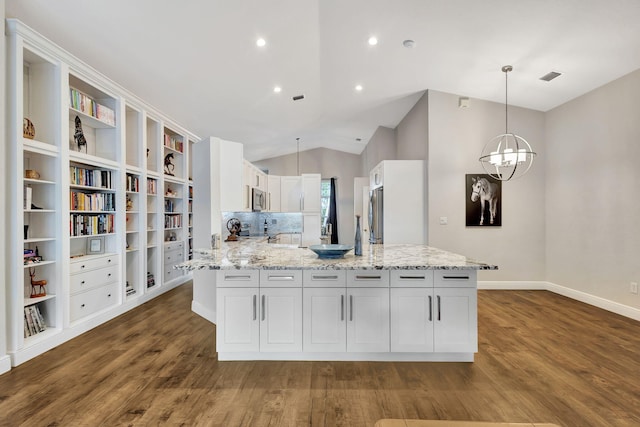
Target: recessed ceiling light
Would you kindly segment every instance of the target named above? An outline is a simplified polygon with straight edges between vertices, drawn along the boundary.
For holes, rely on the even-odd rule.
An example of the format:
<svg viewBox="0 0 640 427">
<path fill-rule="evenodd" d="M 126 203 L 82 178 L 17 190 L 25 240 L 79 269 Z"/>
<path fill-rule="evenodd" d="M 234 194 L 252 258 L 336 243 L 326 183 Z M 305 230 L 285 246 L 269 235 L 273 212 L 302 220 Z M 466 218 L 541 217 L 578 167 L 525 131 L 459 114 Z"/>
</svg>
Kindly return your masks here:
<svg viewBox="0 0 640 427">
<path fill-rule="evenodd" d="M 371 36 L 368 40 L 368 44 L 372 46 L 377 45 L 378 41 L 378 40 L 375 36 Z"/>
<path fill-rule="evenodd" d="M 266 44 L 266 40 L 262 38 L 258 38 L 256 42 L 256 45 L 259 47 L 264 47 Z"/>
<path fill-rule="evenodd" d="M 355 86 L 355 90 L 359 92 L 363 90 L 363 86 L 359 84 Z"/>
<path fill-rule="evenodd" d="M 282 90 L 283 89 L 279 86 L 275 86 L 273 90 L 276 93 L 280 93 Z"/>
</svg>

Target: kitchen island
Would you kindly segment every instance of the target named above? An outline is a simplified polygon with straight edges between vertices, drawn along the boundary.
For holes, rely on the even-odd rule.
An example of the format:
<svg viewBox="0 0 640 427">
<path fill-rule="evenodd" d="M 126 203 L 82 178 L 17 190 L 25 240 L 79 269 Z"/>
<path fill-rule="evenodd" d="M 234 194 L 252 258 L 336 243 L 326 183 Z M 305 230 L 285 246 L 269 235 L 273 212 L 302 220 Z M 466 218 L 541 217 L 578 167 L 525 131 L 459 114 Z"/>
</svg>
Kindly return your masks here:
<svg viewBox="0 0 640 427">
<path fill-rule="evenodd" d="M 477 348 L 477 270 L 490 270 L 498 267 L 424 245 L 373 245 L 363 250 L 363 256 L 357 257 L 350 252 L 343 259 L 320 259 L 309 249 L 267 243 L 248 239 L 242 242 L 226 243 L 219 250 L 195 250 L 200 258 L 176 266 L 183 269 L 208 271 L 206 275 L 195 275 L 194 280 L 207 281 L 197 286 L 215 287 L 217 348 L 219 360 L 360 360 L 383 361 L 472 361 Z"/>
</svg>

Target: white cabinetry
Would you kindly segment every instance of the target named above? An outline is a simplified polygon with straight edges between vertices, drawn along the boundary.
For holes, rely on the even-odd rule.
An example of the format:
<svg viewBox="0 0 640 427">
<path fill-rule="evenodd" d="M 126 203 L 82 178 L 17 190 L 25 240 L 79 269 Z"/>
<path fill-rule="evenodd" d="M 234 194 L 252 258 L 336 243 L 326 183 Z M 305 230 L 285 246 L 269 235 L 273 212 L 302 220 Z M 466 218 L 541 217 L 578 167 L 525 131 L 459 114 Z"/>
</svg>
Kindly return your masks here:
<svg viewBox="0 0 640 427">
<path fill-rule="evenodd" d="M 389 315 L 389 288 L 350 288 L 348 292 L 347 352 L 389 352 L 389 336 L 390 332 Z"/>
<path fill-rule="evenodd" d="M 260 351 L 269 352 L 302 352 L 302 288 L 268 288 L 260 287 Z"/>
<path fill-rule="evenodd" d="M 119 279 L 118 258 L 117 254 L 106 254 L 101 256 L 90 256 L 77 258 L 72 261 L 70 265 L 71 274 L 70 279 L 70 313 L 69 318 L 70 322 L 74 322 L 84 317 L 94 314 L 107 307 L 118 303 L 118 285 Z"/>
<path fill-rule="evenodd" d="M 298 176 L 281 176 L 281 212 L 300 212 L 302 209 L 302 178 Z"/>
<path fill-rule="evenodd" d="M 183 241 L 177 241 L 175 242 L 168 242 L 164 244 L 164 267 L 163 278 L 165 283 L 181 277 L 182 277 L 184 270 L 174 269 L 175 265 L 185 261 L 185 253 L 184 251 L 185 245 Z"/>
<path fill-rule="evenodd" d="M 273 175 L 267 175 L 267 193 L 268 191 L 267 200 L 267 206 L 269 212 L 281 212 L 281 177 Z"/>
<path fill-rule="evenodd" d="M 319 213 L 321 209 L 321 174 L 302 174 L 301 178 L 302 194 L 302 202 L 301 211 L 308 213 Z"/>
<path fill-rule="evenodd" d="M 258 352 L 260 343 L 260 327 L 258 319 L 258 299 L 259 287 L 235 288 L 225 288 L 218 286 L 217 311 L 218 326 L 216 330 L 217 343 L 216 348 L 218 352 Z"/>
<path fill-rule="evenodd" d="M 304 288 L 303 323 L 304 328 L 303 335 L 303 348 L 305 352 L 346 352 L 346 289 L 343 281 L 341 287 L 334 287 Z"/>
<path fill-rule="evenodd" d="M 301 246 L 306 247 L 311 245 L 315 245 L 320 244 L 321 228 L 321 217 L 319 213 L 303 213 L 303 227 Z"/>
</svg>

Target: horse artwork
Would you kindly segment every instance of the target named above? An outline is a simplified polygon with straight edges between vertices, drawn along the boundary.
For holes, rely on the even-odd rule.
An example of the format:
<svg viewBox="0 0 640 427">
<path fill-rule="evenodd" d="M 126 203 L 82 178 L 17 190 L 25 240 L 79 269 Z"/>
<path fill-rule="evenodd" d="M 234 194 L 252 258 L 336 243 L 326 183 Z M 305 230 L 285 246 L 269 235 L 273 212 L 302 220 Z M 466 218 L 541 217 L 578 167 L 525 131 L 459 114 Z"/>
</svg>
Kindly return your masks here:
<svg viewBox="0 0 640 427">
<path fill-rule="evenodd" d="M 496 180 L 487 175 L 473 175 L 466 175 L 467 192 L 466 215 L 466 226 L 501 226 L 501 181 Z"/>
</svg>

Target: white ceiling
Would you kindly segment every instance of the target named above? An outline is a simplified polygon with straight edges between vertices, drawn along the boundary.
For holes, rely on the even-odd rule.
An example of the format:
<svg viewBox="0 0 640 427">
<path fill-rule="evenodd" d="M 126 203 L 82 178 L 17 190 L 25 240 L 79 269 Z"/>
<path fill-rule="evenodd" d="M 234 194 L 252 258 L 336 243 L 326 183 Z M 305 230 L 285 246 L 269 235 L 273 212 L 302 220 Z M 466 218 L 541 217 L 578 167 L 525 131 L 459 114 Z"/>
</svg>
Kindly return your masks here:
<svg viewBox="0 0 640 427">
<path fill-rule="evenodd" d="M 296 136 L 301 138 L 301 149 L 324 147 L 359 154 L 378 126 L 395 127 L 427 88 L 475 98 L 504 102 L 504 64 L 515 66 L 509 77 L 509 104 L 545 111 L 640 68 L 640 1 L 634 0 L 142 0 L 6 0 L 6 16 L 18 18 L 202 137 L 213 135 L 245 144 L 245 157 L 253 161 L 296 151 Z M 539 81 L 539 77 L 553 70 L 564 74 L 551 82 Z M 401 45 L 404 39 L 414 39 L 416 46 L 409 50 Z M 379 38 L 377 47 L 366 44 L 370 34 Z M 254 42 L 261 36 L 268 44 L 259 49 Z M 294 102 L 291 96 L 304 94 L 306 99 Z M 282 85 L 282 93 L 273 93 L 273 86 Z M 365 87 L 361 93 L 354 90 L 356 83 Z"/>
</svg>

